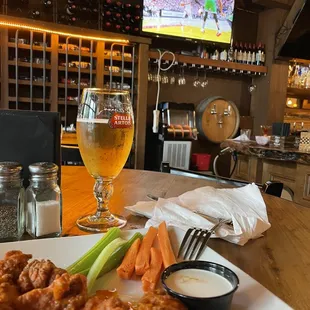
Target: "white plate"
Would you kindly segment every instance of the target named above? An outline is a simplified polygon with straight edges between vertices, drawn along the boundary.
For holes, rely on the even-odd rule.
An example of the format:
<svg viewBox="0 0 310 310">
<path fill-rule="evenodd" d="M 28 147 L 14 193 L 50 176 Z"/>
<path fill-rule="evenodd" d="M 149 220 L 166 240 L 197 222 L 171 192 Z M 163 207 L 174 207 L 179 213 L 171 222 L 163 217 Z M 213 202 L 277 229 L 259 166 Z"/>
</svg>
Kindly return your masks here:
<svg viewBox="0 0 310 310">
<path fill-rule="evenodd" d="M 101 238 L 100 234 L 95 235 L 37 240 L 25 241 L 0 244 L 0 257 L 2 258 L 7 251 L 12 250 L 20 250 L 26 253 L 32 254 L 34 258 L 46 259 L 50 259 L 59 267 L 65 268 L 81 256 Z M 223 265 L 231 269 L 238 275 L 240 282 L 240 286 L 234 296 L 232 310 L 243 310 L 248 309 L 255 310 L 260 309 L 269 310 L 281 310 L 292 309 L 277 297 L 248 275 L 211 249 L 207 247 L 200 259 L 215 262 Z M 117 276 L 115 269 L 101 278 L 97 280 L 94 289 L 116 289 L 124 300 L 132 299 L 136 299 L 143 295 L 140 281 L 136 280 L 120 280 Z M 185 232 L 175 228 L 172 228 L 169 233 L 175 254 Z M 146 229 L 139 230 L 123 231 L 121 236 L 127 239 L 138 231 L 144 234 Z"/>
</svg>

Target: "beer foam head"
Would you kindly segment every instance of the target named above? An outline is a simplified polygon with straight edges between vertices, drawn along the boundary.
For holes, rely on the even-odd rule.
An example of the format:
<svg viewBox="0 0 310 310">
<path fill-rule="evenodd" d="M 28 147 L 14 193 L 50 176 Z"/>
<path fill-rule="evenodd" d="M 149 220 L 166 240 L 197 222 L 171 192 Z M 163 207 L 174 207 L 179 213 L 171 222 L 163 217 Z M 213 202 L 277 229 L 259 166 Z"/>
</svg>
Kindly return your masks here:
<svg viewBox="0 0 310 310">
<path fill-rule="evenodd" d="M 84 123 L 82 122 L 87 123 L 96 123 L 107 124 L 109 123 L 109 119 L 91 119 L 77 118 L 77 122 Z"/>
</svg>

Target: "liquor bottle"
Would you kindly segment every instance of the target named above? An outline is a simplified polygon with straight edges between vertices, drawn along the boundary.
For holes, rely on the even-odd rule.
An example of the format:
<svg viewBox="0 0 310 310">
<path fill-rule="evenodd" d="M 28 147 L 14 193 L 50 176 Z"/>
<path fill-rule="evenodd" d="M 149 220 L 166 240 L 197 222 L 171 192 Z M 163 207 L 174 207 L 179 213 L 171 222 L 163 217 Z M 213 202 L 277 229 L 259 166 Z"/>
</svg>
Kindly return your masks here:
<svg viewBox="0 0 310 310">
<path fill-rule="evenodd" d="M 247 53 L 247 64 L 250 65 L 252 64 L 252 45 L 250 42 L 249 45 Z"/>
<path fill-rule="evenodd" d="M 261 47 L 261 43 L 259 43 L 256 51 L 256 65 L 260 66 L 261 65 L 262 53 Z"/>
<path fill-rule="evenodd" d="M 234 62 L 238 62 L 238 57 L 239 49 L 239 45 L 237 41 L 234 46 Z"/>
<path fill-rule="evenodd" d="M 42 0 L 43 5 L 47 8 L 48 8 L 52 7 L 53 3 L 52 0 Z"/>
<path fill-rule="evenodd" d="M 264 66 L 266 61 L 266 55 L 265 46 L 263 43 L 261 50 L 261 65 Z"/>
<path fill-rule="evenodd" d="M 244 64 L 248 63 L 247 62 L 248 51 L 247 44 L 245 43 L 243 51 L 242 63 Z"/>
<path fill-rule="evenodd" d="M 257 45 L 253 44 L 252 52 L 251 63 L 253 65 L 257 64 L 256 63 L 256 46 Z"/>
<path fill-rule="evenodd" d="M 238 63 L 242 63 L 243 57 L 243 45 L 241 41 L 239 47 L 238 57 L 237 60 L 238 58 Z"/>
</svg>

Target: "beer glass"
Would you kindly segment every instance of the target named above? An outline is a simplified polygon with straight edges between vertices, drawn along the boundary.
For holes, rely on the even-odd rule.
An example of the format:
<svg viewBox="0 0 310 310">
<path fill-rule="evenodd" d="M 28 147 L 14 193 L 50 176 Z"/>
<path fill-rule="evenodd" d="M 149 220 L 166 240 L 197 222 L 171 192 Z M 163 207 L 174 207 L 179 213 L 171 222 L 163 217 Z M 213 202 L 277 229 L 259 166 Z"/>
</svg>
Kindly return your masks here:
<svg viewBox="0 0 310 310">
<path fill-rule="evenodd" d="M 104 232 L 113 227 L 122 227 L 126 225 L 126 219 L 120 216 L 111 214 L 109 210 L 109 201 L 113 193 L 113 179 L 116 178 L 123 168 L 131 150 L 134 133 L 134 120 L 132 106 L 128 91 L 110 91 L 106 89 L 91 88 L 87 88 L 83 90 L 81 102 L 79 106 L 77 120 L 77 138 L 80 151 L 83 161 L 90 175 L 95 179 L 95 183 L 93 192 L 97 202 L 97 210 L 95 214 L 83 216 L 77 220 L 77 226 L 82 230 L 90 232 Z"/>
</svg>

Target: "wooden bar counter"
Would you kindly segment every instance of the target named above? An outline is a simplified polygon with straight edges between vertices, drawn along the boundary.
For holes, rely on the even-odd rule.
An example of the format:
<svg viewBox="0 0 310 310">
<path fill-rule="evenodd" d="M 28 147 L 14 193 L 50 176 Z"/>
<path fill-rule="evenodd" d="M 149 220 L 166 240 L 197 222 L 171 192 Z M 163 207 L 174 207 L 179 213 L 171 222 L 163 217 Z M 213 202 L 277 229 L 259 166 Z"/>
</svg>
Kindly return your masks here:
<svg viewBox="0 0 310 310">
<path fill-rule="evenodd" d="M 226 140 L 221 145 L 222 148 L 230 147 L 238 152 L 238 158 L 236 168 L 232 176 L 233 179 L 242 180 L 250 182 L 254 182 L 262 184 L 268 181 L 278 181 L 283 183 L 290 191 L 293 197 L 293 201 L 296 203 L 306 207 L 310 207 L 310 153 L 299 151 L 298 149 L 290 148 L 277 148 L 266 146 L 258 146 L 255 141 L 247 142 L 242 142 L 231 140 Z M 235 164 L 232 160 L 231 168 Z"/>
<path fill-rule="evenodd" d="M 210 247 L 247 273 L 288 304 L 295 309 L 309 309 L 310 303 L 309 285 L 310 273 L 310 242 L 310 209 L 295 204 L 269 195 L 264 195 L 271 227 L 262 238 L 250 241 L 243 247 L 217 239 L 210 240 Z M 224 187 L 224 185 L 209 181 L 147 171 L 131 170 L 123 170 L 119 177 L 114 182 L 115 188 L 114 195 L 111 201 L 111 208 L 113 212 L 122 213 L 128 218 L 128 224 L 124 229 L 139 228 L 144 227 L 145 219 L 129 215 L 124 212 L 124 207 L 142 200 L 147 200 L 146 195 L 150 193 L 162 197 L 172 197 L 193 189 L 204 186 Z M 94 181 L 89 175 L 84 167 L 62 167 L 63 217 L 63 235 L 76 235 L 85 234 L 76 227 L 75 222 L 78 217 L 95 211 L 96 206 L 92 191 Z"/>
</svg>

